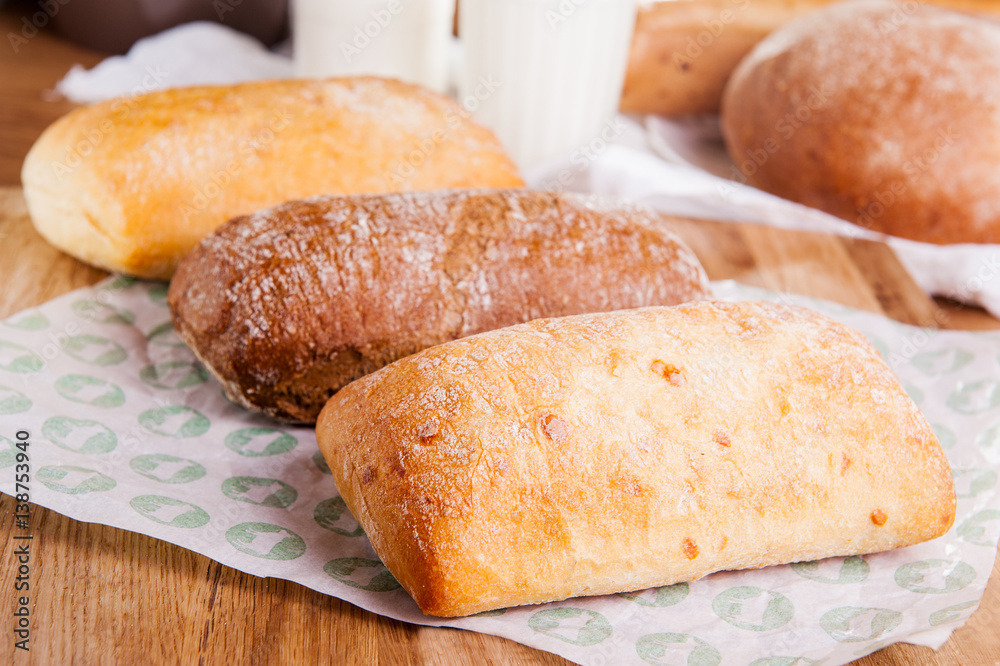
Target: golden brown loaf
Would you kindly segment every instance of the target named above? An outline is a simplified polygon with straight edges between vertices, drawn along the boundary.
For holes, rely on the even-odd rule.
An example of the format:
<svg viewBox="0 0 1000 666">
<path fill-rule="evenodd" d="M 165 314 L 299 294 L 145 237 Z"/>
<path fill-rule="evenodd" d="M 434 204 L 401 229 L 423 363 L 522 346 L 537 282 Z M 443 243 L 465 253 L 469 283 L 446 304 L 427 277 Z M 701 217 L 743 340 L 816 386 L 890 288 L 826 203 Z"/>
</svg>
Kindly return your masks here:
<svg viewBox="0 0 1000 666">
<path fill-rule="evenodd" d="M 325 406 L 316 428 L 319 444 L 346 504 L 367 533 L 377 554 L 425 613 L 444 616 L 466 615 L 494 608 L 639 589 L 695 579 L 711 572 L 887 550 L 943 535 L 954 521 L 955 498 L 949 465 L 930 427 L 887 366 L 860 334 L 808 310 L 765 303 L 702 302 L 670 308 L 654 308 L 535 321 L 437 346 L 399 361 L 344 388 Z"/>
<path fill-rule="evenodd" d="M 280 419 L 313 422 L 329 397 L 342 386 L 401 357 L 448 340 L 541 317 L 681 302 L 708 296 L 707 279 L 696 257 L 647 209 L 581 197 L 523 190 L 463 191 L 317 198 L 290 203 L 229 222 L 202 242 L 182 263 L 167 295 L 177 330 L 223 385 L 232 400 Z"/>
<path fill-rule="evenodd" d="M 917 3 L 865 0 L 835 5 L 788 24 L 763 41 L 741 64 L 726 87 L 721 122 L 730 154 L 748 181 L 769 192 L 828 212 L 859 225 L 896 236 L 933 243 L 1000 243 L 1000 58 L 1000 25 Z"/>
<path fill-rule="evenodd" d="M 640 5 L 621 103 L 621 111 L 673 115 L 718 113 L 725 83 L 740 61 L 763 38 L 789 21 L 830 4 L 833 0 L 669 0 Z M 970 13 L 1000 16 L 1000 2 L 996 0 L 938 0 L 935 4 Z"/>
<path fill-rule="evenodd" d="M 25 196 L 33 222 L 45 239 L 72 255 L 103 268 L 151 278 L 170 278 L 180 258 L 210 231 L 232 217 L 289 200 L 323 194 L 426 190 L 451 187 L 509 187 L 522 185 L 518 172 L 490 131 L 473 123 L 465 109 L 446 97 L 401 82 L 372 78 L 269 81 L 226 86 L 173 89 L 98 104 L 73 111 L 47 129 L 26 158 L 22 173 Z"/>
<path fill-rule="evenodd" d="M 724 84 L 741 59 L 761 40 L 776 28 L 794 18 L 815 9 L 824 0 L 672 0 L 639 7 L 620 108 L 625 112 L 678 115 L 718 113 Z"/>
</svg>

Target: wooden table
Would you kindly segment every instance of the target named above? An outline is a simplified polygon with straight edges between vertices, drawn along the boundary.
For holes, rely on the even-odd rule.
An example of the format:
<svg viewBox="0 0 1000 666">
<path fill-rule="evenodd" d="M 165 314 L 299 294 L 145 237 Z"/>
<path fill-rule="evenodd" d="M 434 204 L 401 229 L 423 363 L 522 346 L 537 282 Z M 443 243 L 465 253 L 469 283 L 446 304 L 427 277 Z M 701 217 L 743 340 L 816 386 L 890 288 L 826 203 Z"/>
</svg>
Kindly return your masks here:
<svg viewBox="0 0 1000 666">
<path fill-rule="evenodd" d="M 178 663 L 223 664 L 250 663 L 417 664 L 569 664 L 563 659 L 504 639 L 458 630 L 420 627 L 386 619 L 291 582 L 250 576 L 171 544 L 110 527 L 82 523 L 33 506 L 31 655 L 14 650 L 11 630 L 1 631 L 0 653 L 19 663 Z M 981 311 L 930 300 L 919 291 L 889 249 L 879 244 L 725 223 L 682 221 L 676 227 L 702 260 L 712 279 L 730 278 L 771 289 L 793 291 L 884 314 L 906 323 L 957 329 L 1000 328 L 1000 323 Z M 41 32 L 15 53 L 6 44 L 0 45 L 0 318 L 101 279 L 105 273 L 83 265 L 47 245 L 31 228 L 18 188 L 20 164 L 32 142 L 47 124 L 72 107 L 46 93 L 75 61 L 91 67 L 101 55 L 82 51 Z M 982 606 L 940 652 L 899 643 L 855 662 L 863 665 L 928 664 L 979 666 L 1000 664 L 1000 567 L 996 565 Z M 4 618 L 13 611 L 13 500 L 2 495 L 0 534 L 4 548 L 0 566 Z M 21 28 L 8 9 L 0 12 L 0 36 Z"/>
</svg>

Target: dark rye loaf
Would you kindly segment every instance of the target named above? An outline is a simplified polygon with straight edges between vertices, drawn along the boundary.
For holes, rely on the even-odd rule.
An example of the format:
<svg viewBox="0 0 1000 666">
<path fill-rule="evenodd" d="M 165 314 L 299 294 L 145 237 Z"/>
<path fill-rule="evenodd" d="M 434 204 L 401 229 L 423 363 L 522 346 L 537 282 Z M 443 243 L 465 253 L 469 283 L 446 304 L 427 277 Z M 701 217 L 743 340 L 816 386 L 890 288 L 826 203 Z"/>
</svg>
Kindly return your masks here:
<svg viewBox="0 0 1000 666">
<path fill-rule="evenodd" d="M 436 344 L 533 319 L 685 302 L 708 296 L 707 278 L 695 255 L 648 209 L 582 197 L 517 189 L 323 197 L 292 202 L 232 220 L 210 235 L 181 262 L 167 297 L 176 329 L 237 403 L 279 419 L 313 423 L 327 400 L 341 387 L 396 360 Z"/>
</svg>

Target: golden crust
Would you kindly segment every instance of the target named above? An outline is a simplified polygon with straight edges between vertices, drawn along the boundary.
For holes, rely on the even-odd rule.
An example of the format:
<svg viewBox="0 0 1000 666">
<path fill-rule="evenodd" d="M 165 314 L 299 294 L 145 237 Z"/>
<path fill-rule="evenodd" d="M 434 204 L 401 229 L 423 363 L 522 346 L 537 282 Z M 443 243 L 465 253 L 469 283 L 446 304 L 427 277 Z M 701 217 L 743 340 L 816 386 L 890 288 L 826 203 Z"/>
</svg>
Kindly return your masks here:
<svg viewBox="0 0 1000 666">
<path fill-rule="evenodd" d="M 949 466 L 929 425 L 874 350 L 858 333 L 810 311 L 764 303 L 702 303 L 535 321 L 437 346 L 399 361 L 346 387 L 331 399 L 318 420 L 317 437 L 344 500 L 368 534 L 377 553 L 426 614 L 445 616 L 466 615 L 494 608 L 639 589 L 695 579 L 712 572 L 886 550 L 934 538 L 946 532 L 954 520 L 955 498 Z"/>
<path fill-rule="evenodd" d="M 21 173 L 29 212 L 39 232 L 60 249 L 102 268 L 153 278 L 170 278 L 180 258 L 208 233 L 228 219 L 288 200 L 323 194 L 424 190 L 452 187 L 511 187 L 523 185 L 516 169 L 490 131 L 473 123 L 465 109 L 446 97 L 396 80 L 361 78 L 253 82 L 232 86 L 179 88 L 112 100 L 75 110 L 49 127 L 28 154 Z"/>
<path fill-rule="evenodd" d="M 516 189 L 322 197 L 288 203 L 231 221 L 209 236 L 183 260 L 167 294 L 175 326 L 206 366 L 221 380 L 232 400 L 273 417 L 313 423 L 329 397 L 344 385 L 399 358 L 441 342 L 537 318 L 655 305 L 670 305 L 708 296 L 708 280 L 695 255 L 647 209 L 584 197 Z"/>
<path fill-rule="evenodd" d="M 677 115 L 717 113 L 725 83 L 742 58 L 760 41 L 778 26 L 823 4 L 822 0 L 671 0 L 639 7 L 620 107 L 623 112 Z"/>
</svg>

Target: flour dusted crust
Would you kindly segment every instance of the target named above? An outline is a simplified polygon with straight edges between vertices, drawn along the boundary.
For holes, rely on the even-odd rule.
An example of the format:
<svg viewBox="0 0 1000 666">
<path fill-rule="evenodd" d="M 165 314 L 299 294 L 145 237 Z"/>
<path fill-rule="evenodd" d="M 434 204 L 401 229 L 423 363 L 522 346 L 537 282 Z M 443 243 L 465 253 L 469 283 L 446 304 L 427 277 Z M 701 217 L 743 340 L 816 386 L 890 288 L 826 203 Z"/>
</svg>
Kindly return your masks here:
<svg viewBox="0 0 1000 666">
<path fill-rule="evenodd" d="M 537 318 L 652 305 L 670 305 L 708 296 L 707 278 L 695 255 L 649 209 L 584 197 L 514 189 L 325 197 L 292 202 L 231 221 L 206 238 L 182 263 L 171 284 L 168 300 L 177 330 L 236 402 L 274 417 L 312 423 L 330 396 L 344 385 L 399 358 L 449 340 Z"/>
<path fill-rule="evenodd" d="M 27 155 L 22 172 L 25 196 L 34 226 L 51 244 L 85 261 L 107 269 L 150 278 L 170 278 L 180 258 L 205 235 L 230 218 L 293 199 L 324 194 L 426 190 L 453 187 L 510 187 L 523 185 L 515 167 L 490 131 L 472 122 L 467 111 L 447 97 L 395 80 L 361 78 L 263 81 L 230 86 L 178 88 L 109 101 L 73 111 L 49 127 Z"/>
<path fill-rule="evenodd" d="M 725 83 L 742 58 L 759 42 L 777 27 L 832 0 L 668 0 L 639 6 L 620 107 L 622 111 L 675 116 L 718 112 Z"/>
<path fill-rule="evenodd" d="M 943 535 L 954 521 L 955 499 L 949 466 L 930 427 L 887 366 L 860 334 L 806 309 L 771 304 L 702 301 L 694 304 L 540 320 L 440 345 L 401 360 L 342 389 L 325 407 L 317 425 L 317 439 L 345 502 L 366 531 L 378 555 L 426 614 L 445 616 L 465 615 L 494 608 L 639 589 L 695 579 L 712 572 L 887 550 Z"/>
<path fill-rule="evenodd" d="M 722 125 L 729 152 L 750 182 L 774 194 L 827 211 L 849 221 L 891 235 L 932 243 L 1000 243 L 1000 100 L 1000 26 L 993 22 L 918 3 L 863 0 L 833 5 L 789 23 L 766 38 L 741 63 L 727 85 L 722 106 Z"/>
<path fill-rule="evenodd" d="M 725 84 L 742 59 L 765 37 L 792 20 L 830 4 L 836 0 L 667 0 L 640 4 L 637 17 L 620 107 L 625 112 L 670 115 L 718 113 Z M 934 4 L 970 14 L 987 16 L 995 20 L 1000 16 L 1000 2 L 996 0 L 936 0 Z"/>
</svg>

